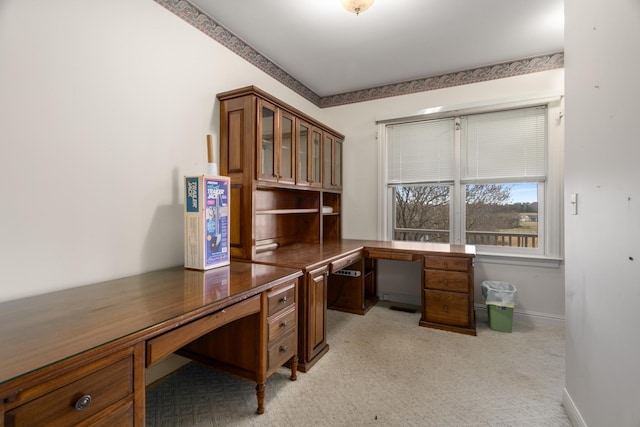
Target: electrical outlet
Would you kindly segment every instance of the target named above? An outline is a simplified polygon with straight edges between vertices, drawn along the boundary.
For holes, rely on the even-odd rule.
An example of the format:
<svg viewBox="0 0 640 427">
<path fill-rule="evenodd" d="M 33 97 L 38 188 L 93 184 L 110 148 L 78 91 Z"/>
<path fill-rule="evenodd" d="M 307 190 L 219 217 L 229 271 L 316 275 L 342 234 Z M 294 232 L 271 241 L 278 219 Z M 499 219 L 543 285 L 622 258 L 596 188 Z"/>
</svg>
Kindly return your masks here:
<svg viewBox="0 0 640 427">
<path fill-rule="evenodd" d="M 385 301 L 389 301 L 390 299 L 390 295 L 386 294 L 383 294 L 383 300 Z"/>
</svg>

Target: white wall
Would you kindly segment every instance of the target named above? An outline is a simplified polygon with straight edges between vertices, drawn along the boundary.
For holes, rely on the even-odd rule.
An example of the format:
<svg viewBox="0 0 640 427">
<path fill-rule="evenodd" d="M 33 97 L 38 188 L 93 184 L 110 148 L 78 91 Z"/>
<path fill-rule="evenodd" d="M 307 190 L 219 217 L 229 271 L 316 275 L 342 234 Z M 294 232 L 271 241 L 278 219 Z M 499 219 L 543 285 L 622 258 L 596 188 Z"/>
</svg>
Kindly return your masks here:
<svg viewBox="0 0 640 427">
<path fill-rule="evenodd" d="M 534 97 L 550 93 L 564 93 L 564 69 L 550 71 L 402 96 L 331 108 L 318 113 L 347 136 L 344 146 L 344 152 L 343 237 L 371 239 L 382 238 L 377 234 L 379 217 L 378 182 L 379 157 L 376 120 L 382 118 L 403 117 L 423 109 L 441 106 L 454 106 L 522 97 Z M 476 263 L 476 303 L 481 304 L 480 283 L 484 280 L 501 280 L 513 282 L 518 290 L 517 312 L 536 318 L 564 319 L 564 265 L 553 267 L 496 263 L 479 257 Z M 420 304 L 419 278 L 416 282 L 416 273 L 410 264 L 398 262 L 382 262 L 379 277 L 379 294 L 389 294 L 394 301 L 416 304 Z"/>
<path fill-rule="evenodd" d="M 218 114 L 217 93 L 253 84 L 314 115 L 317 108 L 151 0 L 3 0 L 0 4 L 0 290 L 0 301 L 119 277 L 183 263 L 182 176 L 206 172 L 206 134 L 214 134 L 217 145 Z"/>
<path fill-rule="evenodd" d="M 640 112 L 640 86 L 638 82 L 640 26 L 640 3 L 636 0 L 613 0 L 609 2 L 594 0 L 566 0 L 566 141 L 565 206 L 569 205 L 569 194 L 578 193 L 578 215 L 566 214 L 566 383 L 565 404 L 576 425 L 640 427 L 640 333 L 638 329 L 638 302 L 640 298 L 640 254 L 638 242 L 640 235 L 640 143 L 636 126 Z"/>
</svg>

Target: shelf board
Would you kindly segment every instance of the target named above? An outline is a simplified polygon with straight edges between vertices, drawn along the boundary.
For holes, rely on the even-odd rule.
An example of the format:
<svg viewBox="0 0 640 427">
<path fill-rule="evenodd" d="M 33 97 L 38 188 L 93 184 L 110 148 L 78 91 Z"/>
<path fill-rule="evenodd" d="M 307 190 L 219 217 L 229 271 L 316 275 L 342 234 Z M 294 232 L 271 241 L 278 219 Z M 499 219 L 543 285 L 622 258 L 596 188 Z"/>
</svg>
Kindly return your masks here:
<svg viewBox="0 0 640 427">
<path fill-rule="evenodd" d="M 311 213 L 316 214 L 318 213 L 318 209 L 309 208 L 311 209 L 279 209 L 257 210 L 255 215 L 267 215 L 294 214 L 302 214 Z"/>
</svg>

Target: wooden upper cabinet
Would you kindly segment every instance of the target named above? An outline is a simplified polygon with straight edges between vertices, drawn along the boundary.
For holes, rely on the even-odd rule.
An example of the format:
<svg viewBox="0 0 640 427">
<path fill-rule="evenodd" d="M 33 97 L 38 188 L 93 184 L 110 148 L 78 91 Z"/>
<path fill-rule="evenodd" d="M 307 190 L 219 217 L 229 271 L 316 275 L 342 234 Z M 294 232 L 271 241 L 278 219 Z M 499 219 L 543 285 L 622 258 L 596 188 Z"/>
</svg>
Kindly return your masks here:
<svg viewBox="0 0 640 427">
<path fill-rule="evenodd" d="M 219 94 L 220 108 L 220 172 L 231 177 L 230 250 L 232 259 L 253 260 L 257 253 L 297 242 L 320 243 L 325 239 L 337 239 L 341 235 L 339 201 L 341 194 L 341 142 L 344 136 L 256 87 L 251 86 Z M 331 135 L 332 140 L 329 169 L 332 177 L 325 188 L 323 179 L 324 171 L 323 166 L 325 135 Z M 333 198 L 323 198 L 324 192 L 332 194 Z"/>
<path fill-rule="evenodd" d="M 342 139 L 340 139 L 334 135 L 324 132 L 323 153 L 323 187 L 327 189 L 342 189 Z"/>
<path fill-rule="evenodd" d="M 295 119 L 293 115 L 264 100 L 258 99 L 258 138 L 256 151 L 257 155 L 257 169 L 256 174 L 258 180 L 295 184 L 295 160 L 296 156 L 295 149 L 295 135 L 294 131 Z"/>
</svg>

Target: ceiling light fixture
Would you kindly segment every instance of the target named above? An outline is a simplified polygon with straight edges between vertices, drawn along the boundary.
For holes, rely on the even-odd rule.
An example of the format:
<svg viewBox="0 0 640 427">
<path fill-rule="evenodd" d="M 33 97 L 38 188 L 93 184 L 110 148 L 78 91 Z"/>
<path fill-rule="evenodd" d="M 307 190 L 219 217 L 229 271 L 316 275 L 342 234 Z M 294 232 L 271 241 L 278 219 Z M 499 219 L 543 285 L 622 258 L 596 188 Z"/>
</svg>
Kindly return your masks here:
<svg viewBox="0 0 640 427">
<path fill-rule="evenodd" d="M 341 5 L 344 9 L 357 15 L 360 13 L 365 11 L 373 4 L 374 0 L 340 0 Z"/>
</svg>

